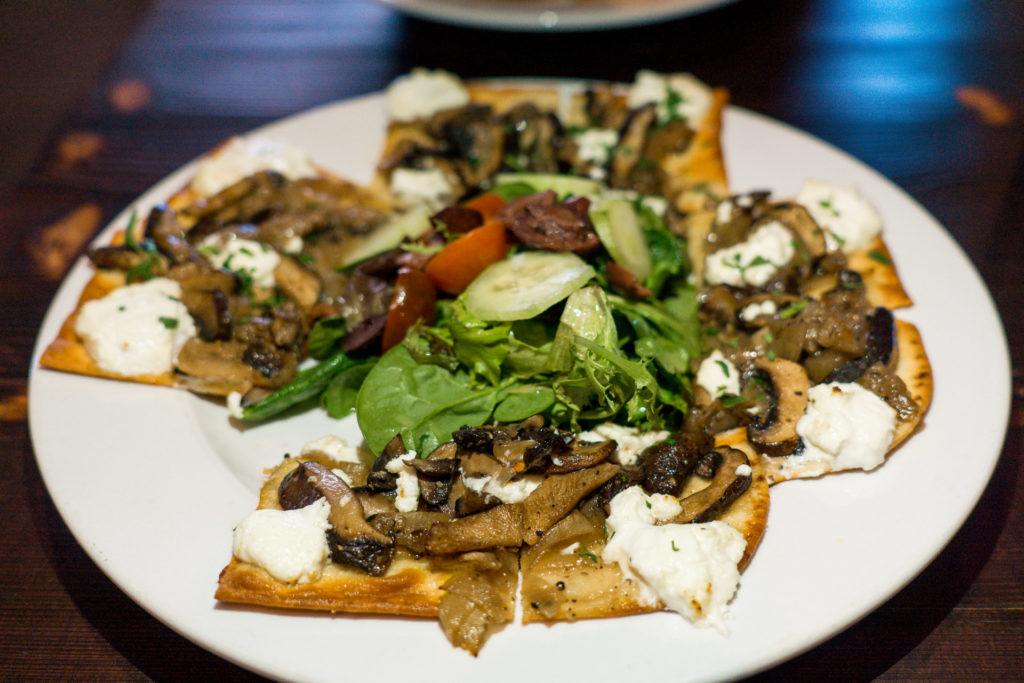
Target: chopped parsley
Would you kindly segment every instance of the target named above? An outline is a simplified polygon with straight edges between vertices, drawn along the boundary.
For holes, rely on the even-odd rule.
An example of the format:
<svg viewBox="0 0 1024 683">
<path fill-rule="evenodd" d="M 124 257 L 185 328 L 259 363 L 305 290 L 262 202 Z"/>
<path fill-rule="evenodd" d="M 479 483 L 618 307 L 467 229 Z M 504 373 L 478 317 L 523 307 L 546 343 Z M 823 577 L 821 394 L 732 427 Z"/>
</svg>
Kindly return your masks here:
<svg viewBox="0 0 1024 683">
<path fill-rule="evenodd" d="M 247 247 L 242 246 L 239 250 L 239 252 L 247 256 L 251 257 L 255 256 L 254 252 L 250 249 Z"/>
<path fill-rule="evenodd" d="M 836 243 L 841 247 L 845 246 L 846 240 L 834 231 L 835 230 L 828 229 L 828 232 Z"/>
<path fill-rule="evenodd" d="M 736 349 L 740 348 L 739 347 L 739 340 L 735 338 L 731 339 L 724 339 L 722 342 L 731 348 Z"/>
<path fill-rule="evenodd" d="M 766 353 L 766 356 L 768 360 L 774 362 L 776 359 L 776 354 L 772 349 L 768 349 Z"/>
<path fill-rule="evenodd" d="M 160 316 L 159 321 L 166 329 L 171 330 L 177 329 L 179 323 L 179 319 L 175 318 Z"/>
<path fill-rule="evenodd" d="M 719 331 L 717 327 L 712 326 L 708 326 L 704 328 L 704 334 L 708 336 L 714 336 L 718 335 Z"/>
<path fill-rule="evenodd" d="M 716 359 L 715 362 L 721 370 L 724 376 L 728 378 L 730 375 L 728 364 L 724 360 L 720 360 Z"/>
<path fill-rule="evenodd" d="M 651 509 L 652 507 L 652 502 L 651 504 L 650 500 L 645 500 L 645 504 L 648 509 Z"/>
<path fill-rule="evenodd" d="M 885 254 L 878 250 L 872 250 L 868 252 L 868 257 L 883 265 L 891 265 L 891 260 Z"/>
<path fill-rule="evenodd" d="M 724 259 L 722 262 L 724 266 L 735 269 L 739 271 L 741 279 L 746 280 L 746 271 L 752 268 L 765 265 L 776 265 L 761 255 L 754 256 L 746 265 L 742 263 L 740 254 L 736 253 L 729 259 Z"/>
<path fill-rule="evenodd" d="M 780 311 L 779 316 L 784 319 L 789 319 L 794 317 L 797 315 L 807 307 L 809 302 L 806 300 L 800 300 L 788 306 Z"/>
<path fill-rule="evenodd" d="M 821 200 L 818 202 L 820 207 L 831 213 L 834 217 L 838 217 L 841 215 L 838 211 L 834 206 L 833 202 L 834 198 L 830 196 L 828 199 Z"/>
<path fill-rule="evenodd" d="M 138 214 L 137 210 L 133 208 L 128 224 L 124 232 L 124 245 L 129 249 L 135 251 L 140 250 L 139 244 L 135 236 L 135 229 L 138 219 Z"/>
<path fill-rule="evenodd" d="M 578 550 L 578 554 L 582 557 L 592 562 L 597 563 L 599 560 L 597 556 L 591 551 L 584 547 L 582 547 Z"/>
<path fill-rule="evenodd" d="M 126 306 L 124 305 L 120 305 L 116 308 L 119 312 L 123 312 L 126 310 Z"/>
<path fill-rule="evenodd" d="M 297 260 L 302 264 L 306 266 L 311 266 L 314 262 L 313 257 L 309 254 L 304 253 L 300 253 L 295 256 L 296 260 Z"/>
<path fill-rule="evenodd" d="M 675 539 L 671 540 L 671 547 L 674 552 L 678 552 L 679 550 L 674 540 Z"/>
<path fill-rule="evenodd" d="M 221 248 L 217 246 L 212 244 L 207 244 L 209 245 L 204 245 L 199 248 L 199 252 L 203 255 L 208 257 L 221 255 L 222 251 Z"/>
<path fill-rule="evenodd" d="M 687 117 L 679 111 L 681 105 L 687 102 L 686 98 L 677 90 L 666 84 L 666 96 L 663 104 L 667 116 L 665 123 L 676 120 L 687 121 Z"/>
</svg>

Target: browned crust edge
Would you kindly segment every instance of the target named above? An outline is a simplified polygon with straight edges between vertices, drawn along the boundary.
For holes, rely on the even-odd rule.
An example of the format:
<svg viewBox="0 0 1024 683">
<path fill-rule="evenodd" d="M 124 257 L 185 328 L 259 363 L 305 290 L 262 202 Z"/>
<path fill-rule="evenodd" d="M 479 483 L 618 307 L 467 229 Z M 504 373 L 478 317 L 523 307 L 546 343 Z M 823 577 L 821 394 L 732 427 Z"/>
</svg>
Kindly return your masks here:
<svg viewBox="0 0 1024 683">
<path fill-rule="evenodd" d="M 860 274 L 864 282 L 867 300 L 874 306 L 882 306 L 892 309 L 907 307 L 914 303 L 904 288 L 898 273 L 891 252 L 880 235 L 864 248 L 847 256 L 848 267 Z"/>
</svg>

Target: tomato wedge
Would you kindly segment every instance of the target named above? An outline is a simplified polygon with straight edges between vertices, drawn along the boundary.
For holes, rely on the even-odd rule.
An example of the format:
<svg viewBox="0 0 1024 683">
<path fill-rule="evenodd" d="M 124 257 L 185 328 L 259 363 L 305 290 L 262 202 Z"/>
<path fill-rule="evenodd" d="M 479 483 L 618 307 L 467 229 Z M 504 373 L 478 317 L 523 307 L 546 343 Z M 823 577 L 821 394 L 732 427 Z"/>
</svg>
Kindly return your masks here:
<svg viewBox="0 0 1024 683">
<path fill-rule="evenodd" d="M 508 249 L 504 225 L 500 222 L 492 220 L 460 237 L 449 244 L 429 261 L 426 267 L 426 273 L 437 287 L 447 293 L 456 295 L 464 291 L 475 278 L 488 266 L 504 258 Z"/>
<path fill-rule="evenodd" d="M 403 269 L 398 275 L 383 331 L 382 350 L 386 351 L 402 341 L 410 328 L 417 322 L 422 320 L 429 324 L 434 321 L 436 310 L 436 292 L 432 281 L 423 271 L 416 269 Z"/>
<path fill-rule="evenodd" d="M 499 195 L 491 193 L 485 193 L 463 204 L 467 208 L 473 209 L 479 212 L 483 217 L 485 221 L 489 221 L 497 217 L 501 210 L 505 206 L 505 202 Z"/>
</svg>

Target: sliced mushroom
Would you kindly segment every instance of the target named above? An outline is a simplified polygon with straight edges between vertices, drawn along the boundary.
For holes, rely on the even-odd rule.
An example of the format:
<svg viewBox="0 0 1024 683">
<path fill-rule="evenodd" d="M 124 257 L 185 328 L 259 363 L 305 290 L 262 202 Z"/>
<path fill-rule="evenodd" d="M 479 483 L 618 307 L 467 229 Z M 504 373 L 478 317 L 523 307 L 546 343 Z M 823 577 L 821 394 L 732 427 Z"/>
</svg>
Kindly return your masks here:
<svg viewBox="0 0 1024 683">
<path fill-rule="evenodd" d="M 395 521 L 395 541 L 396 545 L 404 548 L 418 555 L 426 554 L 427 550 L 427 543 L 431 529 L 435 524 L 448 522 L 449 517 L 445 512 L 423 511 L 419 510 L 394 515 Z"/>
<path fill-rule="evenodd" d="M 242 355 L 242 361 L 254 370 L 252 374 L 253 380 L 257 386 L 278 387 L 288 383 L 293 379 L 297 371 L 298 362 L 295 354 L 264 343 L 252 343 L 247 345 Z"/>
<path fill-rule="evenodd" d="M 674 523 L 700 523 L 713 520 L 728 508 L 751 485 L 752 473 L 742 474 L 737 472 L 738 468 L 745 465 L 749 471 L 749 461 L 742 451 L 729 447 L 721 447 L 715 450 L 723 457 L 716 474 L 708 486 L 680 500 L 682 512 L 670 521 Z"/>
<path fill-rule="evenodd" d="M 188 289 L 182 288 L 181 301 L 197 324 L 199 335 L 204 341 L 227 340 L 231 338 L 232 326 L 232 321 L 229 302 L 227 296 L 219 290 L 204 291 L 196 289 Z"/>
<path fill-rule="evenodd" d="M 438 618 L 445 635 L 453 645 L 462 648 L 475 655 L 493 632 L 504 624 L 511 622 L 514 616 L 515 593 L 518 574 L 518 558 L 516 553 L 500 550 L 490 553 L 469 553 L 451 561 L 452 576 L 443 586 L 444 594 L 438 606 Z"/>
<path fill-rule="evenodd" d="M 580 204 L 569 205 L 559 202 L 555 191 L 547 191 L 522 197 L 511 202 L 502 208 L 500 215 L 508 230 L 529 247 L 554 251 L 567 251 L 583 253 L 592 251 L 600 246 L 600 241 L 585 211 L 580 210 Z"/>
<path fill-rule="evenodd" d="M 551 458 L 551 464 L 546 471 L 550 474 L 561 474 L 593 467 L 607 461 L 616 450 L 618 445 L 614 440 L 593 443 L 589 442 L 573 441 L 570 449 L 567 453 L 559 454 Z"/>
<path fill-rule="evenodd" d="M 656 107 L 652 104 L 632 111 L 627 120 L 612 159 L 611 168 L 610 184 L 614 187 L 621 188 L 630 186 L 631 174 L 641 157 L 649 130 L 656 121 L 657 115 Z"/>
<path fill-rule="evenodd" d="M 275 281 L 282 291 L 304 310 L 310 309 L 317 301 L 321 292 L 321 281 L 314 273 L 304 267 L 296 260 L 290 257 L 283 256 L 274 271 Z"/>
<path fill-rule="evenodd" d="M 804 207 L 795 203 L 782 203 L 776 205 L 769 210 L 769 215 L 779 220 L 795 234 L 806 250 L 805 256 L 811 258 L 818 258 L 826 253 L 826 240 L 822 230 Z"/>
<path fill-rule="evenodd" d="M 868 319 L 867 349 L 865 354 L 859 358 L 849 361 L 838 367 L 829 374 L 825 381 L 830 382 L 852 382 L 858 380 L 874 363 L 888 364 L 894 347 L 895 339 L 894 317 L 889 309 L 879 306 Z"/>
<path fill-rule="evenodd" d="M 371 471 L 367 478 L 367 489 L 377 492 L 394 491 L 396 487 L 397 476 L 387 470 L 387 464 L 393 459 L 407 452 L 401 434 L 396 434 L 385 446 L 380 454 L 374 461 L 371 467 Z"/>
<path fill-rule="evenodd" d="M 104 246 L 89 249 L 87 255 L 97 268 L 125 271 L 142 267 L 149 262 L 148 272 L 152 275 L 163 275 L 167 270 L 167 262 L 162 256 L 146 251 L 137 250 L 122 246 Z"/>
<path fill-rule="evenodd" d="M 755 368 L 747 374 L 748 378 L 761 384 L 766 394 L 767 406 L 747 427 L 748 438 L 760 451 L 771 456 L 779 456 L 792 453 L 799 443 L 796 425 L 806 409 L 810 384 L 805 369 L 797 363 L 781 359 L 770 361 L 760 357 L 755 363 Z"/>
<path fill-rule="evenodd" d="M 678 495 L 697 463 L 705 444 L 693 434 L 679 434 L 674 438 L 648 447 L 639 457 L 643 474 L 643 487 L 647 492 L 672 495 Z"/>
<path fill-rule="evenodd" d="M 363 508 L 358 498 L 342 479 L 319 462 L 308 461 L 302 463 L 282 480 L 279 490 L 279 499 L 284 509 L 295 509 L 289 505 L 297 505 L 310 497 L 309 489 L 326 499 L 330 507 L 329 520 L 333 529 L 328 532 L 328 544 L 333 562 L 354 566 L 378 577 L 386 572 L 394 552 L 394 542 L 391 537 L 383 533 L 366 521 Z"/>
<path fill-rule="evenodd" d="M 172 263 L 179 264 L 191 262 L 205 266 L 207 262 L 203 258 L 187 239 L 185 229 L 178 220 L 176 214 L 165 205 L 160 204 L 153 207 L 147 219 L 146 226 L 146 235 L 152 239 L 159 251 L 169 258 Z"/>
<path fill-rule="evenodd" d="M 455 501 L 453 510 L 456 517 L 464 517 L 485 511 L 495 507 L 501 503 L 500 499 L 490 494 L 472 489 L 458 482 L 453 488 L 451 496 Z"/>
<path fill-rule="evenodd" d="M 506 146 L 507 153 L 517 160 L 517 169 L 540 173 L 555 173 L 559 172 L 558 159 L 558 143 L 561 131 L 561 123 L 551 112 L 544 112 L 534 105 L 529 103 L 516 106 L 505 114 L 504 119 L 507 129 L 512 132 Z"/>
<path fill-rule="evenodd" d="M 176 361 L 177 368 L 188 375 L 204 380 L 234 386 L 236 391 L 244 392 L 253 386 L 255 373 L 242 359 L 246 349 L 246 345 L 238 342 L 230 341 L 205 342 L 197 338 L 187 340 L 179 352 Z"/>
<path fill-rule="evenodd" d="M 441 210 L 432 217 L 432 221 L 436 226 L 439 222 L 449 233 L 465 233 L 483 224 L 484 220 L 481 213 L 474 209 L 456 205 L 452 205 Z"/>
<path fill-rule="evenodd" d="M 524 513 L 523 504 L 502 504 L 483 512 L 447 522 L 434 525 L 430 532 L 426 548 L 431 554 L 444 555 L 482 549 L 501 547 L 518 547 L 522 542 L 523 517 Z"/>
<path fill-rule="evenodd" d="M 455 458 L 439 458 L 437 459 L 413 459 L 409 463 L 417 473 L 421 498 L 424 502 L 433 507 L 439 507 L 448 502 L 454 480 L 459 472 L 459 460 Z"/>
<path fill-rule="evenodd" d="M 462 108 L 440 112 L 432 117 L 429 126 L 434 133 L 445 140 L 457 160 L 455 165 L 462 180 L 466 187 L 476 187 L 489 178 L 500 169 L 504 155 L 505 135 L 504 127 L 492 117 L 490 107 L 471 105 Z"/>
<path fill-rule="evenodd" d="M 568 513 L 586 496 L 620 472 L 619 466 L 612 464 L 603 464 L 595 467 L 571 473 L 548 476 L 523 502 L 523 520 L 522 541 L 530 545 L 535 544 L 546 531 Z"/>
<path fill-rule="evenodd" d="M 723 461 L 722 455 L 718 451 L 712 450 L 703 454 L 698 460 L 693 472 L 698 476 L 705 479 L 713 479 Z"/>
</svg>

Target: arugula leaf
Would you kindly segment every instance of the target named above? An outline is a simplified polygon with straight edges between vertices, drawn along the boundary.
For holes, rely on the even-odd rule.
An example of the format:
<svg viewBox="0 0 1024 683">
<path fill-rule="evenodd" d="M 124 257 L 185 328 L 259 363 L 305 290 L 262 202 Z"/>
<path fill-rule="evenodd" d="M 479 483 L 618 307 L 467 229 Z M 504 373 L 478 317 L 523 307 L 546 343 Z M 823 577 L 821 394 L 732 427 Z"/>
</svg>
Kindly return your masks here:
<svg viewBox="0 0 1024 683">
<path fill-rule="evenodd" d="M 366 377 L 376 363 L 376 359 L 348 367 L 333 378 L 320 397 L 321 404 L 330 417 L 339 420 L 355 410 L 358 393 Z"/>
<path fill-rule="evenodd" d="M 396 432 L 401 434 L 406 446 L 422 454 L 428 453 L 451 437 L 453 431 L 465 425 L 474 426 L 482 424 L 488 420 L 502 391 L 498 388 L 471 389 L 464 374 L 457 374 L 437 365 L 422 365 L 416 362 L 404 345 L 397 345 L 383 355 L 364 380 L 356 401 L 357 420 L 366 442 L 373 452 L 379 453 Z"/>
<path fill-rule="evenodd" d="M 685 249 L 681 240 L 663 228 L 646 228 L 644 232 L 651 255 L 652 268 L 644 282 L 645 286 L 657 295 L 669 279 L 682 274 L 687 270 L 687 263 L 684 255 Z M 644 207 L 644 210 L 653 215 L 649 208 Z"/>
<path fill-rule="evenodd" d="M 344 320 L 340 315 L 318 319 L 309 334 L 308 341 L 309 354 L 314 358 L 320 360 L 331 354 L 335 346 L 347 333 L 347 327 Z"/>
</svg>

